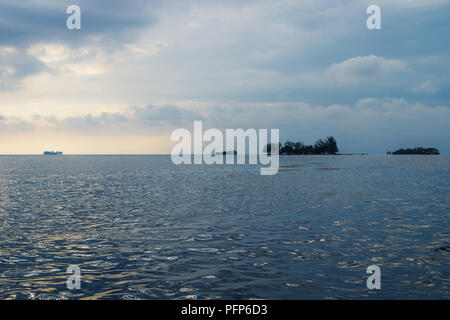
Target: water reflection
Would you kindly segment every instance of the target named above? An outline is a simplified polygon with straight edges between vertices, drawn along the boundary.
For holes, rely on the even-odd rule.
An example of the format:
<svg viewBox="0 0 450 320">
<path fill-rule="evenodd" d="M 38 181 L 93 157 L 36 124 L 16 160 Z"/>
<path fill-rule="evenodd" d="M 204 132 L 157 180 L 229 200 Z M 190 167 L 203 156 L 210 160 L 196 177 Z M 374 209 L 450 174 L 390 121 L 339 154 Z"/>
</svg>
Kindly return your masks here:
<svg viewBox="0 0 450 320">
<path fill-rule="evenodd" d="M 449 298 L 450 227 L 450 157 L 304 156 L 281 156 L 281 172 L 275 176 L 260 177 L 258 166 L 173 166 L 167 156 L 102 156 L 24 157 L 1 156 L 0 164 L 0 299 L 168 299 L 313 298 L 333 299 L 348 298 Z M 382 269 L 383 289 L 376 293 L 365 289 L 365 267 L 377 263 Z M 68 265 L 77 265 L 81 268 L 82 290 L 67 290 Z"/>
</svg>

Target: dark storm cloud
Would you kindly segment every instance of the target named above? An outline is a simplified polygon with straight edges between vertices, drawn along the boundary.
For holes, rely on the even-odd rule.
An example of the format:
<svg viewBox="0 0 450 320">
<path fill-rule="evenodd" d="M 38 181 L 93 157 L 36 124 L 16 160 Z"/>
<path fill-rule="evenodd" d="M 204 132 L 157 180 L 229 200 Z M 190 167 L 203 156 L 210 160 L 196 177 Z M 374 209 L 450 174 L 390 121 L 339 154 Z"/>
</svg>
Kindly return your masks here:
<svg viewBox="0 0 450 320">
<path fill-rule="evenodd" d="M 137 29 L 147 26 L 153 23 L 155 19 L 151 12 L 152 7 L 157 8 L 158 1 L 133 0 L 133 1 L 106 0 L 90 1 L 86 0 L 54 1 L 15 1 L 8 0 L 0 2 L 0 45 L 5 45 L 25 48 L 35 43 L 42 42 L 50 42 L 63 43 L 70 46 L 77 46 L 83 44 L 97 43 L 96 45 L 113 47 L 125 42 L 130 42 L 138 36 Z M 68 16 L 65 9 L 72 4 L 77 4 L 81 9 L 81 30 L 67 30 L 66 25 L 66 20 Z"/>
<path fill-rule="evenodd" d="M 11 48 L 5 49 L 0 49 L 0 90 L 8 90 L 15 89 L 20 86 L 20 80 L 30 75 L 41 72 L 46 69 L 46 66 L 40 61 L 34 57 L 26 53 L 24 50 Z"/>
<path fill-rule="evenodd" d="M 133 1 L 106 0 L 92 1 L 85 0 L 55 1 L 48 0 L 40 1 L 18 1 L 5 0 L 0 3 L 0 90 L 13 90 L 21 87 L 21 79 L 45 70 L 46 66 L 27 51 L 32 45 L 39 43 L 48 43 L 63 44 L 69 47 L 76 48 L 82 46 L 93 46 L 101 48 L 106 52 L 113 52 L 123 44 L 132 42 L 139 37 L 139 29 L 152 24 L 155 20 L 151 8 L 157 8 L 158 1 L 133 0 Z M 67 7 L 72 4 L 77 4 L 81 9 L 81 30 L 67 30 L 66 21 L 69 16 L 66 12 Z"/>
</svg>

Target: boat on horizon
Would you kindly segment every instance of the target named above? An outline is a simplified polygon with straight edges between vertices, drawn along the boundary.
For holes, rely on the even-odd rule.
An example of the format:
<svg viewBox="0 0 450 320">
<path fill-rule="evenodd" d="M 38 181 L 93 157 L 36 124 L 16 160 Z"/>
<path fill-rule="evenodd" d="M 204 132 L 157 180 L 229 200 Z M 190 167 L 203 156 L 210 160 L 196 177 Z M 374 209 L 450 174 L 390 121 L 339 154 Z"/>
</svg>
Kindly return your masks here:
<svg viewBox="0 0 450 320">
<path fill-rule="evenodd" d="M 216 152 L 216 155 L 237 155 L 237 151 L 235 150 L 231 151 L 228 151 Z"/>
<path fill-rule="evenodd" d="M 43 155 L 61 155 L 64 153 L 61 151 L 45 151 L 44 150 Z"/>
</svg>

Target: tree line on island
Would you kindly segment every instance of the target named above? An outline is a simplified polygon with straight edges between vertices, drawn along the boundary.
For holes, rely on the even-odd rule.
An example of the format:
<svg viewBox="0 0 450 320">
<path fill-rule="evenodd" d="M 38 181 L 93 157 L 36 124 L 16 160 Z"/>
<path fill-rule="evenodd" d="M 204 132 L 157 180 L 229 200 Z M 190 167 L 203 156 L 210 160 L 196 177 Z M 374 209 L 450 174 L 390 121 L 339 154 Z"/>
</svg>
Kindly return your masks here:
<svg viewBox="0 0 450 320">
<path fill-rule="evenodd" d="M 324 139 L 320 139 L 313 145 L 306 145 L 301 142 L 297 142 L 287 141 L 283 144 L 267 144 L 263 150 L 269 154 L 270 154 L 274 148 L 279 148 L 279 154 L 294 155 L 333 155 L 338 153 L 339 151 L 336 140 L 332 135 Z"/>
<path fill-rule="evenodd" d="M 277 147 L 280 155 L 336 155 L 339 151 L 337 144 L 337 140 L 332 136 L 330 136 L 324 139 L 320 139 L 313 145 L 306 145 L 301 142 L 293 142 L 288 140 L 283 144 L 268 144 L 265 146 L 263 151 L 269 154 Z M 387 152 L 388 155 L 439 155 L 440 153 L 438 149 L 432 147 L 426 148 L 421 147 L 412 148 L 400 149 L 396 151 L 392 152 Z"/>
</svg>

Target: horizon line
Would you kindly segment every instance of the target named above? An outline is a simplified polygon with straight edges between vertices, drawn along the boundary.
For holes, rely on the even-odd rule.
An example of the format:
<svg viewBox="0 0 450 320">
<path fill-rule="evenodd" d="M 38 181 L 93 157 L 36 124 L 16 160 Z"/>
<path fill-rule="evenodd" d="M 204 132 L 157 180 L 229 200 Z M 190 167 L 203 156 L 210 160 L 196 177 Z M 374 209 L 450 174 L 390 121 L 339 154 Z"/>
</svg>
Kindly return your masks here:
<svg viewBox="0 0 450 320">
<path fill-rule="evenodd" d="M 153 156 L 171 156 L 171 153 L 64 153 L 58 156 Z M 0 156 L 45 156 L 50 157 L 53 155 L 45 155 L 42 153 L 0 153 Z M 338 153 L 334 155 L 340 156 L 339 155 L 343 156 L 358 155 L 389 155 L 385 153 L 367 153 Z M 304 156 L 307 154 L 284 154 L 287 156 Z M 324 156 L 321 154 L 312 154 L 309 156 Z M 450 155 L 450 153 L 442 153 L 438 155 Z M 197 155 L 204 155 L 202 154 L 188 154 L 192 156 Z M 249 154 L 236 154 L 239 155 L 251 155 Z M 284 156 L 283 154 L 279 154 L 279 156 Z M 388 156 L 397 156 L 392 154 Z M 333 154 L 328 154 L 329 157 Z M 419 153 L 415 155 L 420 155 Z M 55 155 L 56 157 L 59 155 Z"/>
</svg>

